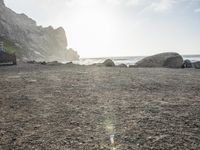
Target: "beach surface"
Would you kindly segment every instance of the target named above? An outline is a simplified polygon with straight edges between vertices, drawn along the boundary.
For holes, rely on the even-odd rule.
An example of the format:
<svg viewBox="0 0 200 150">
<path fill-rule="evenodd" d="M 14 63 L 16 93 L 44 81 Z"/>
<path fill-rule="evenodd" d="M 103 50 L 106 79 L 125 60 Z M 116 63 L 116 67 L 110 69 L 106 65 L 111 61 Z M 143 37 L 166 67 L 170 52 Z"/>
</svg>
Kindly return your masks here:
<svg viewBox="0 0 200 150">
<path fill-rule="evenodd" d="M 157 150 L 164 149 L 180 149 L 184 150 L 191 149 L 200 149 L 200 70 L 190 69 L 145 68 L 130 68 L 108 67 L 80 66 L 71 64 L 65 65 L 20 64 L 17 66 L 0 66 L 0 150 L 8 150 L 12 149 L 17 150 L 54 150 L 58 149 L 63 150 L 116 150 L 153 149 Z"/>
</svg>

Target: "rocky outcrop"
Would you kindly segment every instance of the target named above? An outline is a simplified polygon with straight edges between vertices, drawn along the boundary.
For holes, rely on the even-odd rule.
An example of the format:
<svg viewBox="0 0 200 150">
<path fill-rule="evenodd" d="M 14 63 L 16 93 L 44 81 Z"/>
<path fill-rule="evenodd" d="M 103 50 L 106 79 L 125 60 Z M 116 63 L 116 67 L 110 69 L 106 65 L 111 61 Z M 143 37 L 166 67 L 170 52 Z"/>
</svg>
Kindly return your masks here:
<svg viewBox="0 0 200 150">
<path fill-rule="evenodd" d="M 176 68 L 181 68 L 183 63 L 183 59 L 182 56 L 177 53 L 171 52 L 167 52 L 169 53 L 162 53 L 148 57 L 145 57 L 145 58 L 141 60 L 136 63 L 135 67 L 159 67 Z"/>
<path fill-rule="evenodd" d="M 4 1 L 5 0 L 0 0 L 0 5 L 1 5 L 5 6 Z"/>
<path fill-rule="evenodd" d="M 17 46 L 24 50 L 23 56 L 20 57 L 23 59 L 31 60 L 44 61 L 55 61 L 53 60 L 61 61 L 65 61 L 65 57 L 67 44 L 67 41 L 64 29 L 61 27 L 57 29 L 52 29 L 54 28 L 50 26 L 45 28 L 36 25 L 36 22 L 24 14 L 18 14 L 13 11 L 5 6 L 3 0 L 0 0 L 0 37 L 1 39 L 5 39 L 13 42 Z"/>
<path fill-rule="evenodd" d="M 76 51 L 71 48 L 69 48 L 68 50 L 67 48 L 66 55 L 66 60 L 72 62 L 70 61 L 75 61 L 79 60 L 80 56 L 78 55 L 77 51 Z"/>
</svg>

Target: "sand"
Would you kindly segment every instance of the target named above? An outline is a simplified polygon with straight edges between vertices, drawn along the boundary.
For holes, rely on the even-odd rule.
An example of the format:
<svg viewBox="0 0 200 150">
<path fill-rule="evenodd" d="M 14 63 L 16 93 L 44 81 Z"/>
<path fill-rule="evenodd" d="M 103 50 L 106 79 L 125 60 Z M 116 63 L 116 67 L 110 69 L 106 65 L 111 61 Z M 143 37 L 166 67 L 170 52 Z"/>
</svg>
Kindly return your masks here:
<svg viewBox="0 0 200 150">
<path fill-rule="evenodd" d="M 190 149 L 200 149 L 200 70 L 190 69 L 142 68 L 112 68 L 89 66 L 63 65 L 47 65 L 25 64 L 20 64 L 17 66 L 0 66 L 0 150 L 18 149 L 29 150 L 33 149 L 42 150 L 54 150 L 58 149 L 65 150 L 116 150 L 147 149 L 179 149 L 183 150 Z"/>
</svg>

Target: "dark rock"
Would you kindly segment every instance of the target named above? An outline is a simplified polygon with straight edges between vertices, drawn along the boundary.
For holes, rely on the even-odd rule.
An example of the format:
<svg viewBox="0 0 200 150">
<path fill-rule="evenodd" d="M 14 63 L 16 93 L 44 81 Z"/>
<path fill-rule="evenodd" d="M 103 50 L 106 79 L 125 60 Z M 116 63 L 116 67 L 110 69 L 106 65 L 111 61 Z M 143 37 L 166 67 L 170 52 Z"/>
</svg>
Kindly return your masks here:
<svg viewBox="0 0 200 150">
<path fill-rule="evenodd" d="M 34 61 L 27 61 L 27 63 L 32 64 L 36 64 L 37 62 L 33 60 Z"/>
<path fill-rule="evenodd" d="M 200 61 L 195 62 L 193 64 L 194 68 L 199 69 L 200 69 Z"/>
<path fill-rule="evenodd" d="M 44 65 L 48 64 L 44 61 L 39 63 L 42 65 Z"/>
<path fill-rule="evenodd" d="M 48 62 L 47 65 L 60 65 L 62 64 L 57 61 L 51 61 L 53 62 Z"/>
<path fill-rule="evenodd" d="M 176 68 L 181 68 L 183 63 L 183 59 L 182 56 L 177 53 L 171 52 L 167 52 L 169 53 L 162 53 L 155 55 L 147 57 L 146 57 L 143 59 L 137 62 L 135 66 L 138 67 L 159 67 Z"/>
<path fill-rule="evenodd" d="M 103 64 L 105 66 L 110 67 L 114 67 L 115 65 L 115 63 L 110 59 L 108 59 L 104 61 Z"/>
<path fill-rule="evenodd" d="M 187 59 L 188 60 L 184 60 L 182 68 L 193 68 L 192 62 L 191 61 Z"/>
<path fill-rule="evenodd" d="M 3 51 L 0 51 L 0 63 L 13 63 L 11 64 L 16 65 L 17 64 L 16 55 L 14 54 L 10 54 Z"/>
<path fill-rule="evenodd" d="M 127 68 L 127 65 L 125 64 L 120 64 L 116 67 L 122 67 Z"/>
</svg>

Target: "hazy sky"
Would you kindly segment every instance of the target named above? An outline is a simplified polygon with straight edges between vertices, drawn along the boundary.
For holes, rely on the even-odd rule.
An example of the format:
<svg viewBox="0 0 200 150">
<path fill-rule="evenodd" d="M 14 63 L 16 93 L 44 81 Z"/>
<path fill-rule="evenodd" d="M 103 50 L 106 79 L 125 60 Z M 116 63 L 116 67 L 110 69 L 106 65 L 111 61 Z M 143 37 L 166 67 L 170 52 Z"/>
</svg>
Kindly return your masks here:
<svg viewBox="0 0 200 150">
<path fill-rule="evenodd" d="M 37 21 L 38 25 L 48 26 L 51 25 L 55 27 L 62 26 L 65 28 L 68 40 L 69 46 L 77 50 L 82 57 L 122 56 L 148 55 L 166 51 L 176 51 L 182 54 L 200 54 L 200 0 L 16 0 L 5 0 L 6 5 L 19 13 L 25 13 L 30 17 Z"/>
</svg>

